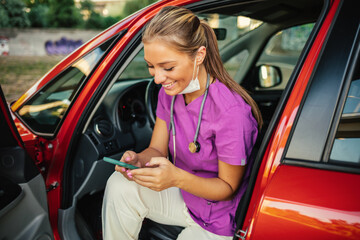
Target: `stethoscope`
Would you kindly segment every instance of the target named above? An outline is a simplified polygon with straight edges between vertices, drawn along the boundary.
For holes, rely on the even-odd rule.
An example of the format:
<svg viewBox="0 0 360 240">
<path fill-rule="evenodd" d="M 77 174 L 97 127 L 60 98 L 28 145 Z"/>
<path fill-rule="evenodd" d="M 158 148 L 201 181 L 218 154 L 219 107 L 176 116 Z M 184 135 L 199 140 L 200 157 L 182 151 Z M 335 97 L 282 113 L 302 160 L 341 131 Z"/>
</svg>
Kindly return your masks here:
<svg viewBox="0 0 360 240">
<path fill-rule="evenodd" d="M 189 150 L 191 153 L 195 153 L 200 151 L 201 146 L 199 142 L 197 140 L 200 128 L 202 115 L 203 110 L 206 98 L 208 93 L 208 89 L 210 81 L 210 74 L 208 74 L 207 77 L 206 89 L 203 97 L 200 109 L 198 121 L 196 131 L 193 142 L 189 142 Z M 170 113 L 170 120 L 169 131 L 172 130 L 173 139 L 174 161 L 173 160 L 175 166 L 176 156 L 176 143 L 175 136 L 176 134 L 174 120 L 174 104 L 176 96 L 175 94 L 172 99 Z"/>
</svg>

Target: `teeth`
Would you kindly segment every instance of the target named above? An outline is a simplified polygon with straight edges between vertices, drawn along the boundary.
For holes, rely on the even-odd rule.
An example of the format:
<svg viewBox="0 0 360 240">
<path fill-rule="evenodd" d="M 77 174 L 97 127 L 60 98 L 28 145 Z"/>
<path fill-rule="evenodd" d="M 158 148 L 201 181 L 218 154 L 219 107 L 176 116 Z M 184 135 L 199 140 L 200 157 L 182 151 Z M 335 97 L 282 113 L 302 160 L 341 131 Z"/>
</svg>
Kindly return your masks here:
<svg viewBox="0 0 360 240">
<path fill-rule="evenodd" d="M 171 83 L 169 84 L 165 84 L 167 85 L 163 84 L 163 88 L 164 86 L 166 88 L 171 86 L 175 83 Z"/>
</svg>

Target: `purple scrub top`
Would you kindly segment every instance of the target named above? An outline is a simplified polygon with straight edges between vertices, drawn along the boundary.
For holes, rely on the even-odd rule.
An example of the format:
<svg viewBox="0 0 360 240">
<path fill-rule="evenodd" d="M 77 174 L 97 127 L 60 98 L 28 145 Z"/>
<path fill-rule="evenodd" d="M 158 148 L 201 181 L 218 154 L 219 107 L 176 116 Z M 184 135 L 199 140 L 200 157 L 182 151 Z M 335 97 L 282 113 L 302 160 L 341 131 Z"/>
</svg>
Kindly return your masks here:
<svg viewBox="0 0 360 240">
<path fill-rule="evenodd" d="M 235 213 L 240 200 L 246 190 L 250 168 L 250 155 L 258 133 L 257 127 L 257 123 L 251 112 L 251 107 L 245 102 L 241 96 L 234 92 L 229 90 L 225 85 L 218 80 L 209 86 L 209 90 L 204 107 L 198 140 L 201 146 L 199 153 L 191 153 L 188 148 L 188 144 L 193 141 L 196 130 L 200 108 L 203 96 L 202 95 L 186 106 L 183 95 L 177 95 L 174 105 L 174 120 L 176 131 L 176 166 L 186 171 L 201 177 L 210 178 L 218 177 L 218 162 L 219 160 L 232 165 L 248 165 L 240 187 L 233 199 L 228 201 L 213 201 L 201 198 L 182 190 L 181 191 L 189 212 L 194 221 L 206 230 L 219 235 L 228 236 L 233 236 L 235 231 L 236 225 Z M 169 128 L 170 118 L 170 109 L 172 96 L 167 95 L 162 87 L 159 93 L 157 109 L 157 117 L 165 121 Z M 173 147 L 172 134 L 170 130 L 169 149 L 173 157 Z"/>
</svg>

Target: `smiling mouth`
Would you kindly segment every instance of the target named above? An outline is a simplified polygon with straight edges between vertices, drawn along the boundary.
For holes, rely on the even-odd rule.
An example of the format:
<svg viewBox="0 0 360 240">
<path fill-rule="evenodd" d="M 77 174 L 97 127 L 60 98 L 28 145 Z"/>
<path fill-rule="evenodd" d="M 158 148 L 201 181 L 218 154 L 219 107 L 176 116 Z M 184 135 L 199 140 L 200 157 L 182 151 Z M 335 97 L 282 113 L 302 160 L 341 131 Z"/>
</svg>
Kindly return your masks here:
<svg viewBox="0 0 360 240">
<path fill-rule="evenodd" d="M 171 83 L 167 84 L 163 84 L 161 85 L 165 88 L 169 88 L 175 84 L 175 82 L 173 82 Z"/>
</svg>

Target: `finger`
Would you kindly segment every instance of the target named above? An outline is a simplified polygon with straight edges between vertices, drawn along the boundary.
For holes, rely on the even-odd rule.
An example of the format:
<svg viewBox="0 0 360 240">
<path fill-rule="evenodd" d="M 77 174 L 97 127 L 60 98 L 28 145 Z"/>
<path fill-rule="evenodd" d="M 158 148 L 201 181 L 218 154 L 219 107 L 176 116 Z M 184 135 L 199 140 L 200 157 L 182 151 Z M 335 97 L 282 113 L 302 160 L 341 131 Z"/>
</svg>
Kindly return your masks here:
<svg viewBox="0 0 360 240">
<path fill-rule="evenodd" d="M 157 181 L 155 180 L 157 179 L 152 176 L 140 175 L 135 175 L 129 174 L 131 175 L 133 180 L 136 181 L 136 180 L 144 182 L 152 183 L 156 183 Z"/>
<path fill-rule="evenodd" d="M 115 170 L 121 173 L 124 173 L 126 170 L 127 169 L 118 165 L 116 165 L 115 168 Z"/>
<path fill-rule="evenodd" d="M 132 151 L 127 151 L 127 156 L 124 160 L 126 161 L 124 162 L 129 162 L 134 160 L 136 157 L 136 153 Z"/>
<path fill-rule="evenodd" d="M 133 179 L 131 175 L 130 176 L 128 172 L 130 171 L 126 170 L 125 172 L 121 172 L 122 175 L 129 181 L 133 181 Z"/>
<path fill-rule="evenodd" d="M 132 181 L 133 181 L 132 178 L 131 179 L 128 175 L 128 171 L 130 171 L 125 168 L 121 167 L 117 165 L 115 168 L 115 170 L 123 175 L 127 180 Z"/>
<path fill-rule="evenodd" d="M 158 174 L 157 171 L 157 169 L 153 168 L 141 168 L 137 169 L 131 170 L 130 169 L 131 175 L 136 176 L 154 176 Z"/>
<path fill-rule="evenodd" d="M 156 167 L 162 164 L 164 164 L 164 160 L 167 161 L 169 161 L 165 158 L 161 157 L 152 157 L 150 161 L 144 165 L 147 167 Z"/>
<path fill-rule="evenodd" d="M 150 189 L 154 190 L 155 188 L 155 187 L 154 183 L 148 181 L 144 181 L 135 177 L 132 180 L 136 182 L 138 184 L 144 187 L 150 188 Z"/>
<path fill-rule="evenodd" d="M 126 151 L 123 155 L 120 161 L 126 162 L 131 161 L 131 157 L 132 159 L 130 152 L 128 151 Z"/>
</svg>

